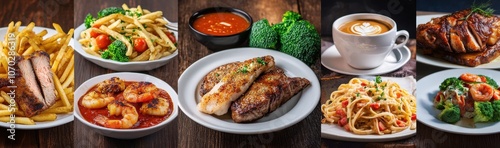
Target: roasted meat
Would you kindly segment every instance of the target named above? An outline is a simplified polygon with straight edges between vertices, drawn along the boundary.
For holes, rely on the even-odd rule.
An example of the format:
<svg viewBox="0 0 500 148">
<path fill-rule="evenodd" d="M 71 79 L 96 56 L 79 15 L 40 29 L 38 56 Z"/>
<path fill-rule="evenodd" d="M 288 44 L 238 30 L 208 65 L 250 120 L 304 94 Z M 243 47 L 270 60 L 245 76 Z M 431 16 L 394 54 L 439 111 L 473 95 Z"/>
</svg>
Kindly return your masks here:
<svg viewBox="0 0 500 148">
<path fill-rule="evenodd" d="M 230 72 L 236 71 L 240 62 L 232 62 L 234 63 L 230 63 L 220 66 L 217 68 L 208 73 L 204 78 L 201 85 L 200 92 L 201 96 L 202 96 L 209 92 L 213 87 L 216 84 L 222 79 L 222 77 L 226 75 Z"/>
<path fill-rule="evenodd" d="M 55 92 L 55 87 L 53 79 L 53 74 L 51 70 L 50 62 L 50 58 L 49 56 L 46 52 L 38 51 L 34 53 L 33 53 L 30 59 L 31 61 L 32 66 L 40 85 L 44 97 L 45 103 L 47 106 L 51 106 L 55 103 L 57 98 Z"/>
<path fill-rule="evenodd" d="M 496 16 L 485 16 L 475 12 L 471 14 L 470 8 L 465 10 L 459 11 L 438 18 L 434 18 L 428 23 L 418 25 L 416 39 L 417 37 L 418 48 L 422 53 L 445 59 L 451 62 L 463 65 L 474 66 L 489 62 L 497 57 L 496 51 L 498 47 L 496 44 L 500 38 L 500 18 Z M 477 58 L 472 56 L 477 55 Z M 494 50 L 495 52 L 489 51 Z"/>
<path fill-rule="evenodd" d="M 263 74 L 256 80 L 245 94 L 241 98 L 231 104 L 231 115 L 234 122 L 250 122 L 261 118 L 267 114 L 274 111 L 280 106 L 285 103 L 296 94 L 311 83 L 307 79 L 301 78 L 291 78 L 287 77 L 282 69 L 276 67 L 271 70 Z"/>
<path fill-rule="evenodd" d="M 262 73 L 274 67 L 274 58 L 271 56 L 264 56 L 250 59 L 243 62 L 239 63 L 237 68 L 230 71 L 225 75 L 221 78 L 220 82 L 216 83 L 212 89 L 207 93 L 203 95 L 200 101 L 197 106 L 199 111 L 209 114 L 223 115 L 223 114 L 227 113 L 231 103 L 233 101 L 240 97 L 249 87 L 258 76 Z"/>
<path fill-rule="evenodd" d="M 19 76 L 15 78 L 15 85 L 17 86 L 15 98 L 16 101 L 19 106 L 24 112 L 27 117 L 30 117 L 36 114 L 49 107 L 46 103 L 40 90 L 35 74 L 33 70 L 32 65 L 29 59 L 25 59 L 21 57 L 17 57 L 16 68 L 18 70 Z"/>
</svg>

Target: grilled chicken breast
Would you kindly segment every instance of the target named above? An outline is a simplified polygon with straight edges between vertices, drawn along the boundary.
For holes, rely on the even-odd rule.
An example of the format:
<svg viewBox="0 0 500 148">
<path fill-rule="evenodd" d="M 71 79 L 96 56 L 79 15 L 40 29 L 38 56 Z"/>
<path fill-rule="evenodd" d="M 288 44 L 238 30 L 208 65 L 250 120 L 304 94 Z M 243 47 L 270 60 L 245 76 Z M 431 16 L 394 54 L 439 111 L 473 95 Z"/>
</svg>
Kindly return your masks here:
<svg viewBox="0 0 500 148">
<path fill-rule="evenodd" d="M 223 76 L 227 75 L 228 74 L 237 70 L 239 62 L 232 62 L 234 63 L 229 63 L 221 66 L 213 70 L 206 75 L 203 80 L 201 85 L 200 92 L 201 96 L 205 95 L 207 93 L 213 88 L 215 84 L 219 83 Z"/>
<path fill-rule="evenodd" d="M 55 87 L 53 79 L 53 73 L 51 70 L 50 62 L 50 58 L 48 54 L 46 52 L 38 51 L 34 53 L 33 53 L 31 58 L 30 58 L 32 66 L 40 85 L 44 97 L 45 103 L 48 106 L 52 106 L 56 101 Z"/>
<path fill-rule="evenodd" d="M 473 13 L 469 15 L 471 12 L 470 8 L 465 10 L 459 11 L 438 18 L 434 18 L 428 23 L 418 25 L 416 39 L 417 37 L 417 47 L 422 53 L 447 60 L 453 63 L 469 66 L 475 66 L 492 61 L 494 59 L 499 56 L 497 43 L 500 38 L 500 17 L 496 16 L 484 16 L 478 13 Z"/>
<path fill-rule="evenodd" d="M 280 106 L 285 103 L 296 94 L 311 83 L 307 79 L 301 78 L 291 78 L 287 77 L 282 69 L 276 67 L 271 70 L 263 74 L 256 80 L 245 94 L 241 98 L 231 104 L 231 115 L 234 122 L 248 122 L 256 120 L 261 118 L 267 114 L 274 111 Z"/>
<path fill-rule="evenodd" d="M 210 91 L 203 96 L 197 106 L 199 111 L 209 114 L 223 115 L 223 114 L 227 113 L 231 103 L 233 101 L 240 97 L 249 87 L 258 76 L 262 73 L 269 70 L 275 65 L 273 56 L 265 56 L 263 57 L 259 57 L 247 60 L 243 62 L 239 63 L 237 69 L 233 69 L 232 71 L 228 71 L 228 73 L 221 78 L 220 82 L 216 83 Z"/>
<path fill-rule="evenodd" d="M 15 84 L 17 87 L 15 100 L 19 106 L 24 112 L 27 117 L 30 117 L 40 112 L 48 107 L 45 101 L 41 92 L 33 70 L 32 65 L 29 59 L 25 59 L 21 57 L 16 57 L 16 65 L 18 70 L 19 76 L 15 78 Z"/>
</svg>

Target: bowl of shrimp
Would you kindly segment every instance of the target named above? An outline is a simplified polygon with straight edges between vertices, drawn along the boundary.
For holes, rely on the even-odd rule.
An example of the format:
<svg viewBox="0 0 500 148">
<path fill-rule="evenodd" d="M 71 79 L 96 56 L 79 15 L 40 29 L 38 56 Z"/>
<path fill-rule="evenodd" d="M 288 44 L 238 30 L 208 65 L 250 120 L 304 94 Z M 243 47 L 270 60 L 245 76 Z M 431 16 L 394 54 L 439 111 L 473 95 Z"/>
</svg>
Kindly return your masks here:
<svg viewBox="0 0 500 148">
<path fill-rule="evenodd" d="M 149 75 L 137 73 L 122 72 L 120 73 L 113 73 L 97 76 L 90 79 L 81 84 L 75 91 L 75 97 L 74 101 L 75 105 L 74 114 L 78 120 L 98 133 L 105 136 L 120 139 L 134 139 L 149 135 L 160 130 L 166 126 L 176 118 L 178 114 L 178 101 L 177 94 L 173 88 L 165 82 L 155 77 Z"/>
</svg>

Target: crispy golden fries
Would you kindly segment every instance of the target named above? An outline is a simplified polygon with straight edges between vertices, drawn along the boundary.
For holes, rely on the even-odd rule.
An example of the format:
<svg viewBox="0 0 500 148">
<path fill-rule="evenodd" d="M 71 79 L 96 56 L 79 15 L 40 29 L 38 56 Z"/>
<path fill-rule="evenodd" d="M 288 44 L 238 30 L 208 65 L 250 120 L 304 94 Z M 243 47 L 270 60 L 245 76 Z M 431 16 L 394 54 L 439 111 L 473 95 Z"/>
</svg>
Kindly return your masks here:
<svg viewBox="0 0 500 148">
<path fill-rule="evenodd" d="M 123 14 L 116 13 L 98 19 L 91 24 L 93 27 L 88 28 L 84 31 L 81 32 L 79 41 L 85 51 L 89 54 L 94 56 L 101 57 L 101 54 L 107 49 L 99 49 L 96 43 L 96 37 L 90 36 L 93 34 L 105 34 L 115 39 L 123 42 L 127 47 L 127 51 L 125 55 L 129 57 L 129 61 L 149 61 L 158 59 L 170 55 L 176 51 L 177 49 L 175 42 L 168 37 L 171 33 L 166 27 L 167 22 L 163 18 L 163 12 L 161 11 L 152 12 L 137 6 L 137 8 L 129 8 L 125 3 L 121 6 L 126 12 Z M 134 40 L 138 38 L 143 38 L 147 47 L 145 51 L 139 52 L 134 49 Z"/>
<path fill-rule="evenodd" d="M 73 112 L 73 107 L 74 69 L 74 50 L 69 43 L 73 36 L 74 29 L 71 29 L 65 33 L 59 24 L 53 23 L 53 26 L 57 33 L 48 37 L 49 32 L 45 30 L 38 32 L 34 32 L 35 23 L 31 23 L 21 29 L 21 22 L 11 22 L 8 26 L 7 33 L 15 33 L 16 45 L 15 51 L 18 56 L 28 57 L 36 51 L 42 51 L 47 52 L 50 56 L 50 63 L 52 68 L 54 83 L 56 90 L 57 99 L 56 103 L 41 113 L 31 117 L 26 117 L 23 111 L 17 108 L 17 103 L 15 110 L 9 110 L 10 97 L 5 91 L 0 91 L 0 121 L 4 122 L 8 122 L 11 120 L 10 115 L 15 113 L 16 117 L 14 119 L 17 124 L 34 125 L 38 122 L 53 121 L 57 119 L 57 114 L 67 114 Z M 7 78 L 9 52 L 7 41 L 8 37 L 6 36 L 4 41 L 0 43 L 0 78 Z"/>
</svg>

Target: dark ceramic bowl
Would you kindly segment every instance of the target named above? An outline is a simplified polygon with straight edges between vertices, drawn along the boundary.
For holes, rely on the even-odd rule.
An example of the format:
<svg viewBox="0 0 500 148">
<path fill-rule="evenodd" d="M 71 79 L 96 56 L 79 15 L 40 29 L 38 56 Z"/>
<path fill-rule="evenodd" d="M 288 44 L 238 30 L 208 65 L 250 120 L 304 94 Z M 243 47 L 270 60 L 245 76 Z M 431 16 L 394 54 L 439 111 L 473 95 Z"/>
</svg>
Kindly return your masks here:
<svg viewBox="0 0 500 148">
<path fill-rule="evenodd" d="M 251 16 L 247 13 L 239 9 L 234 8 L 220 7 L 212 7 L 208 8 L 195 12 L 189 19 L 189 25 L 190 29 L 194 36 L 196 40 L 205 46 L 209 49 L 213 51 L 220 51 L 226 49 L 244 46 L 249 37 L 253 23 Z M 201 16 L 205 14 L 216 13 L 219 12 L 229 12 L 237 14 L 241 16 L 247 20 L 250 24 L 248 28 L 241 32 L 236 34 L 223 36 L 219 36 L 209 35 L 201 32 L 195 29 L 193 25 L 194 21 Z"/>
</svg>

